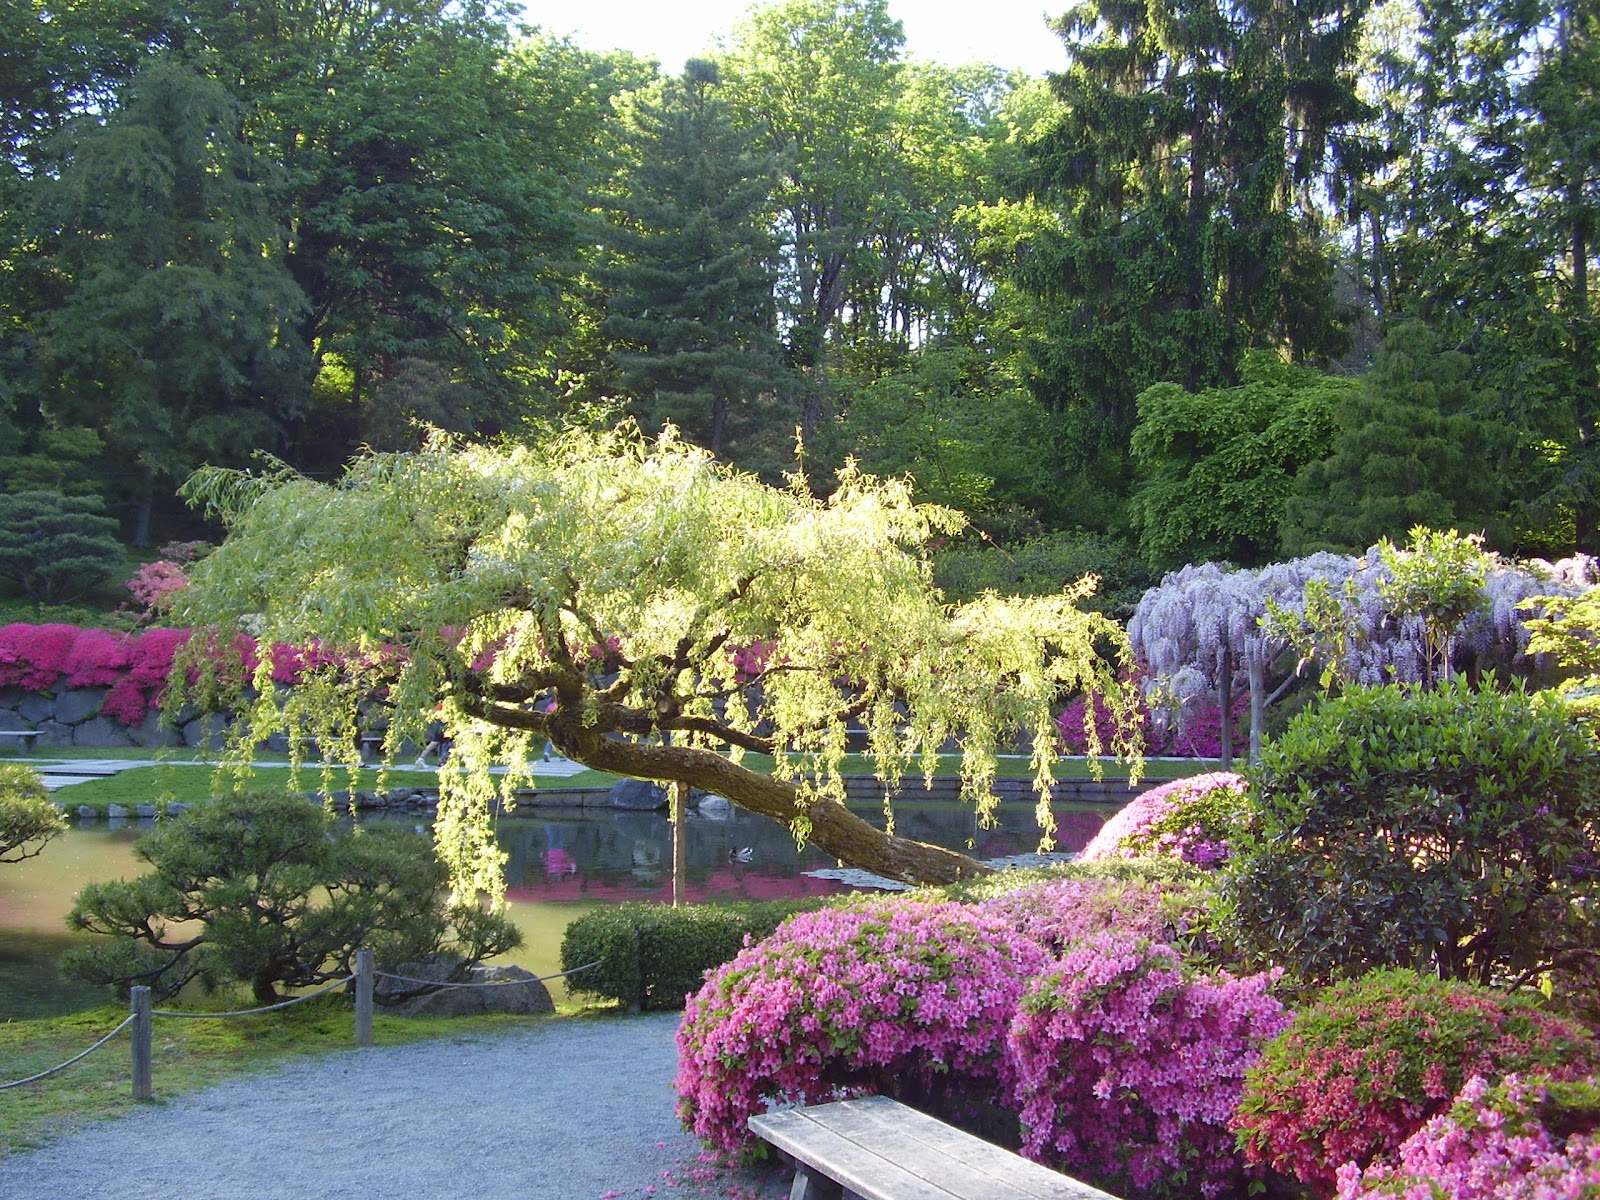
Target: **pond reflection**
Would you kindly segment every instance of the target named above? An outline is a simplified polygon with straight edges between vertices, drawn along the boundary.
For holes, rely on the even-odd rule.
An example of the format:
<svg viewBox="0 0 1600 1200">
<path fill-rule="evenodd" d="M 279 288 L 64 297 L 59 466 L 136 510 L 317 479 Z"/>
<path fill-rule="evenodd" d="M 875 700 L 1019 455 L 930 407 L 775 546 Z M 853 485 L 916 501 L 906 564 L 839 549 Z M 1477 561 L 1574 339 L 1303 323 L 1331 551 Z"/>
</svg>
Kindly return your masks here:
<svg viewBox="0 0 1600 1200">
<path fill-rule="evenodd" d="M 497 835 L 507 857 L 509 914 L 524 932 L 525 946 L 502 959 L 543 975 L 558 972 L 560 940 L 567 924 L 588 908 L 631 901 L 672 901 L 672 830 L 665 813 L 616 811 L 606 808 L 526 808 L 498 820 Z M 0 868 L 0 1020 L 75 1011 L 105 1002 L 106 992 L 62 980 L 54 965 L 61 952 L 81 936 L 65 933 L 64 919 L 77 892 L 88 883 L 137 876 L 145 869 L 132 850 L 150 821 L 80 822 L 34 859 Z M 798 848 L 789 832 L 775 822 L 735 809 L 724 819 L 687 815 L 684 893 L 687 902 L 762 900 L 834 894 L 851 889 L 804 873 L 838 864 L 812 847 Z M 1031 852 L 1039 839 L 1030 803 L 1004 803 L 999 828 L 978 831 L 972 809 L 951 801 L 921 800 L 897 806 L 897 833 L 990 858 Z M 1087 842 L 1113 807 L 1063 803 L 1056 806 L 1060 849 L 1077 849 Z M 865 806 L 860 815 L 881 822 L 881 811 Z M 363 822 L 402 819 L 364 817 Z"/>
</svg>

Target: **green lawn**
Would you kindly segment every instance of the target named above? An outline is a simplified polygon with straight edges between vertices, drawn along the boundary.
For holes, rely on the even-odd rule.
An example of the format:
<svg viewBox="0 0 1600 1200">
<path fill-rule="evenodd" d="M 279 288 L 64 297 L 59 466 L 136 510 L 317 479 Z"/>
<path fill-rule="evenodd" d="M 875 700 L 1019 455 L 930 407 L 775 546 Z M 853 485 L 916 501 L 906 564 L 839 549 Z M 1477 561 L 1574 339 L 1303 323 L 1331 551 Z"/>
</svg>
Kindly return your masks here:
<svg viewBox="0 0 1600 1200">
<path fill-rule="evenodd" d="M 217 783 L 215 758 L 201 751 L 186 749 L 151 751 L 138 749 L 69 747 L 43 749 L 28 757 L 0 753 L 0 759 L 23 761 L 109 759 L 143 761 L 158 758 L 156 765 L 131 767 L 116 774 L 57 789 L 54 798 L 71 809 L 84 804 L 102 810 L 108 805 L 132 806 L 152 802 L 193 802 L 211 795 Z M 301 766 L 297 785 L 304 790 L 378 790 L 381 769 L 367 766 L 353 774 L 345 767 L 332 767 L 325 773 L 319 765 Z M 541 791 L 608 789 L 618 777 L 588 770 L 572 776 L 551 779 L 538 785 Z M 1218 769 L 1217 760 L 1161 760 L 1146 763 L 1144 775 L 1159 778 L 1188 775 Z M 432 787 L 438 779 L 434 769 L 416 769 L 406 762 L 388 769 L 386 787 Z M 287 784 L 290 776 L 284 767 L 265 766 L 255 771 L 250 786 L 271 787 Z M 998 773 L 1003 778 L 1031 778 L 1032 773 L 1026 757 L 1006 757 L 999 760 Z M 1054 777 L 1062 779 L 1091 778 L 1089 764 L 1081 759 L 1057 761 Z M 844 774 L 871 775 L 872 759 L 862 755 L 849 755 L 843 765 Z M 1127 778 L 1127 765 L 1102 759 L 1103 775 L 1110 779 Z M 768 756 L 747 754 L 743 761 L 756 770 L 771 771 L 772 761 Z M 958 757 L 943 755 L 940 775 L 951 776 L 957 773 Z M 256 759 L 261 764 L 286 763 L 286 755 L 263 752 Z M 907 778 L 917 779 L 921 772 L 913 770 Z"/>
</svg>

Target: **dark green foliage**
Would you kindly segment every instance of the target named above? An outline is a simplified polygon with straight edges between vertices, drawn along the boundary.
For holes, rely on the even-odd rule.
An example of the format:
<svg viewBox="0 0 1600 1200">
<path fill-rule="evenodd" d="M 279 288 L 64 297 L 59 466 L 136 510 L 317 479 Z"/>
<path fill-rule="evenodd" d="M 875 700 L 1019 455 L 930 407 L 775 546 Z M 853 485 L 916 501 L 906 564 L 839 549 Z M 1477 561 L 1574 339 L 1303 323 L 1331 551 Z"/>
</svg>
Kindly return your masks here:
<svg viewBox="0 0 1600 1200">
<path fill-rule="evenodd" d="M 1491 417 L 1492 397 L 1474 382 L 1470 356 L 1444 347 L 1435 333 L 1421 322 L 1408 321 L 1392 328 L 1367 376 L 1337 397 L 1333 414 L 1338 430 L 1332 441 L 1331 456 L 1304 466 L 1283 513 L 1282 546 L 1285 555 L 1298 556 L 1324 550 L 1361 553 L 1382 538 L 1398 539 L 1416 525 L 1487 532 L 1490 548 L 1507 549 L 1511 535 L 1502 514 L 1506 475 L 1516 441 L 1508 425 Z"/>
<path fill-rule="evenodd" d="M 1223 873 L 1221 929 L 1259 960 L 1275 962 L 1308 980 L 1345 976 L 1401 964 L 1447 978 L 1489 983 L 1514 983 L 1567 961 L 1588 959 L 1599 945 L 1584 914 L 1600 884 L 1600 755 L 1557 700 L 1522 693 L 1473 692 L 1461 682 L 1429 692 L 1394 687 L 1356 688 L 1297 716 L 1249 774 L 1258 823 Z"/>
<path fill-rule="evenodd" d="M 636 97 L 628 112 L 628 165 L 621 177 L 615 224 L 608 236 L 619 257 L 608 277 L 613 289 L 603 329 L 619 343 L 613 354 L 630 407 L 651 427 L 670 421 L 716 454 L 721 454 L 757 395 L 777 389 L 783 377 L 775 321 L 776 243 L 764 220 L 777 176 L 776 157 L 755 151 L 753 134 L 737 130 L 714 63 L 692 59 L 679 79 L 667 81 L 655 97 Z"/>
<path fill-rule="evenodd" d="M 1210 0 L 1164 0 L 1148 4 L 1083 3 L 1056 22 L 1070 59 L 1066 70 L 1050 78 L 1059 111 L 1029 146 L 1031 191 L 1059 217 L 1057 227 L 1030 228 L 1016 247 L 1010 282 L 1041 301 L 1034 343 L 1032 383 L 1043 404 L 1070 417 L 1070 440 L 1060 447 L 1070 469 L 1120 454 L 1134 425 L 1134 399 L 1144 388 L 1166 380 L 1193 391 L 1232 384 L 1247 349 L 1284 346 L 1297 361 L 1316 361 L 1341 348 L 1327 258 L 1315 235 L 1314 184 L 1330 170 L 1340 131 L 1360 113 L 1352 71 L 1364 5 L 1300 4 L 1288 9 L 1220 11 Z"/>
<path fill-rule="evenodd" d="M 1042 595 L 1058 593 L 1062 587 L 1091 573 L 1101 580 L 1095 594 L 1082 605 L 1122 619 L 1130 615 L 1145 590 L 1156 582 L 1156 575 L 1147 568 L 1131 544 L 1109 536 L 1064 532 L 1044 535 L 1013 546 L 967 540 L 935 553 L 934 580 L 952 602 L 966 602 L 989 590 L 1008 595 Z"/>
<path fill-rule="evenodd" d="M 104 513 L 104 503 L 96 496 L 73 496 L 49 489 L 0 495 L 0 577 L 12 583 L 28 597 L 45 605 L 75 600 L 124 566 L 124 550 L 117 536 L 118 522 Z"/>
<path fill-rule="evenodd" d="M 75 950 L 62 961 L 65 972 L 88 982 L 115 986 L 150 985 L 158 996 L 171 996 L 192 978 L 211 988 L 242 981 L 263 1004 L 278 999 L 278 987 L 311 987 L 349 973 L 356 949 L 371 948 L 380 969 L 447 956 L 466 967 L 520 945 L 521 934 L 507 918 L 445 901 L 445 873 L 425 836 L 386 826 L 345 832 L 325 807 L 296 793 L 258 792 L 213 798 L 160 825 L 136 845 L 135 854 L 155 869 L 133 880 L 91 884 L 79 894 L 67 919 L 72 929 L 107 935 L 115 940 Z"/>
<path fill-rule="evenodd" d="M 66 823 L 61 810 L 52 803 L 37 772 L 23 764 L 0 764 L 0 863 L 16 862 L 36 856 L 48 842 L 66 829 Z"/>
<path fill-rule="evenodd" d="M 649 904 L 629 904 L 592 911 L 567 926 L 560 952 L 564 972 L 598 961 L 602 965 L 569 977 L 568 990 L 610 998 L 645 1009 L 682 1009 L 686 995 L 699 990 L 706 972 L 731 960 L 749 939 L 758 940 L 768 935 L 791 914 L 823 907 L 827 901 L 814 899 L 720 906 L 696 905 L 676 908 Z"/>
<path fill-rule="evenodd" d="M 1129 447 L 1140 478 L 1128 508 L 1146 561 L 1166 570 L 1191 562 L 1222 560 L 1245 566 L 1260 566 L 1274 559 L 1284 508 L 1300 468 L 1321 458 L 1330 450 L 1336 408 L 1356 387 L 1352 381 L 1289 365 L 1271 355 L 1251 355 L 1245 361 L 1241 386 L 1190 392 L 1170 383 L 1157 384 L 1138 395 L 1138 421 Z"/>
</svg>

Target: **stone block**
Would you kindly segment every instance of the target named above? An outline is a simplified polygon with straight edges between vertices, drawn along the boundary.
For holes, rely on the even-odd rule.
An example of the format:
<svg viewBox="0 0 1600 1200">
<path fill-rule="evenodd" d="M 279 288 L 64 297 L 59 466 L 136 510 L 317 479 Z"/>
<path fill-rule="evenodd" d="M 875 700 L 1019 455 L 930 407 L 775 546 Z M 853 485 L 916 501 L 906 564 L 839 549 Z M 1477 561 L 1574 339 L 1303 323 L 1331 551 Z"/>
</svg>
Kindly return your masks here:
<svg viewBox="0 0 1600 1200">
<path fill-rule="evenodd" d="M 126 747 L 135 745 L 130 728 L 110 718 L 97 716 L 73 726 L 73 745 L 86 747 Z"/>
<path fill-rule="evenodd" d="M 225 739 L 226 720 L 218 714 L 210 714 L 189 720 L 182 727 L 182 739 L 185 746 L 193 748 L 202 747 L 215 750 L 223 747 Z"/>
<path fill-rule="evenodd" d="M 31 725 L 54 718 L 55 706 L 55 697 L 44 693 L 27 693 L 15 707 L 18 714 Z"/>
<path fill-rule="evenodd" d="M 73 744 L 73 727 L 52 720 L 40 723 L 37 727 L 38 735 L 36 743 L 39 746 L 69 746 Z"/>
<path fill-rule="evenodd" d="M 56 696 L 54 707 L 54 720 L 63 724 L 75 725 L 98 715 L 109 688 L 78 688 L 65 690 Z"/>
</svg>

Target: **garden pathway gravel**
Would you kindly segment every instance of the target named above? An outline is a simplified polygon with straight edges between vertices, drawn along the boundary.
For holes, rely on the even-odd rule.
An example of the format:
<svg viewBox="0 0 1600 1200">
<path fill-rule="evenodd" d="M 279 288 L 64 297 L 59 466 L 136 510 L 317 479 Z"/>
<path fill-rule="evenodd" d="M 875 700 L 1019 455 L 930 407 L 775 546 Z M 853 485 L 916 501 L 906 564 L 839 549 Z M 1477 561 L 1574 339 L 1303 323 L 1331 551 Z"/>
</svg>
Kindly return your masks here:
<svg viewBox="0 0 1600 1200">
<path fill-rule="evenodd" d="M 671 1084 L 677 1066 L 674 1038 L 680 1014 L 545 1019 L 513 1032 L 443 1037 L 429 1042 L 346 1051 L 292 1062 L 268 1071 L 162 1101 L 159 1061 L 154 1079 L 157 1101 L 123 1117 L 87 1125 L 37 1150 L 0 1156 L 0 1197 L 9 1200 L 666 1200 L 697 1196 L 697 1142 L 678 1127 Z M 787 1180 L 773 1172 L 723 1179 L 710 1194 L 787 1195 Z M 70 1087 L 70 1074 L 54 1082 Z"/>
</svg>

